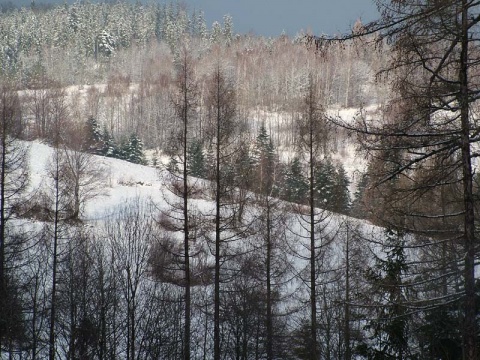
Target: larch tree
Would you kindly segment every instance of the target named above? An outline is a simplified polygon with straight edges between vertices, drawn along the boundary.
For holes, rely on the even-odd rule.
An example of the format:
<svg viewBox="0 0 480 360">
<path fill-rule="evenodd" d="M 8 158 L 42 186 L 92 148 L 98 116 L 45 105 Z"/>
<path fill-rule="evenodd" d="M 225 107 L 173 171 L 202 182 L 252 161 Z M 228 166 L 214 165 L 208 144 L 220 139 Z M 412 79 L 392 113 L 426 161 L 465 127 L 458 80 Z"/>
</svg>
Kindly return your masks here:
<svg viewBox="0 0 480 360">
<path fill-rule="evenodd" d="M 308 285 L 310 314 L 308 344 L 308 355 L 310 359 L 315 360 L 319 358 L 319 350 L 317 316 L 317 284 L 319 272 L 318 265 L 318 259 L 322 256 L 321 251 L 328 241 L 322 233 L 328 222 L 329 213 L 318 208 L 324 204 L 319 203 L 316 185 L 317 179 L 316 165 L 319 159 L 323 158 L 327 142 L 328 126 L 323 107 L 320 105 L 318 83 L 314 75 L 310 74 L 308 78 L 308 83 L 302 99 L 302 103 L 300 109 L 301 115 L 297 130 L 299 135 L 298 146 L 300 154 L 305 158 L 304 162 L 307 168 L 307 179 L 308 189 L 306 193 L 306 206 L 295 206 L 300 230 L 293 230 L 296 236 L 308 243 L 304 245 L 309 255 L 298 253 L 301 258 L 308 261 L 309 278 L 304 281 Z"/>
<path fill-rule="evenodd" d="M 1 354 L 4 341 L 9 342 L 20 340 L 21 332 L 21 318 L 19 298 L 17 289 L 15 289 L 12 259 L 15 257 L 15 248 L 20 246 L 14 242 L 19 241 L 8 227 L 8 223 L 17 207 L 21 207 L 22 196 L 25 192 L 29 180 L 28 163 L 28 147 L 20 141 L 22 133 L 20 106 L 18 95 L 15 88 L 10 84 L 6 82 L 0 85 L 0 209 L 0 331 L 0 354 Z"/>
<path fill-rule="evenodd" d="M 64 97 L 59 92 L 52 102 L 51 121 L 51 131 L 48 135 L 49 139 L 54 147 L 52 156 L 47 166 L 48 180 L 49 180 L 46 198 L 46 205 L 49 216 L 50 223 L 46 225 L 47 233 L 51 236 L 52 254 L 51 284 L 50 305 L 49 340 L 49 359 L 52 360 L 56 358 L 56 345 L 57 291 L 58 274 L 60 243 L 65 234 L 65 229 L 62 225 L 67 217 L 69 206 L 69 190 L 65 183 L 60 180 L 65 172 L 62 147 L 66 140 L 66 130 L 69 126 L 70 116 L 68 106 Z"/>
<path fill-rule="evenodd" d="M 193 183 L 194 179 L 188 177 L 195 175 L 191 165 L 193 155 L 190 150 L 194 140 L 192 128 L 194 128 L 197 117 L 197 107 L 198 97 L 197 82 L 195 78 L 195 63 L 188 49 L 185 45 L 179 52 L 177 63 L 176 86 L 175 91 L 172 95 L 172 102 L 174 109 L 175 122 L 179 125 L 173 130 L 172 136 L 175 140 L 169 150 L 172 154 L 167 171 L 168 175 L 167 184 L 169 195 L 173 194 L 175 199 L 171 200 L 171 196 L 165 196 L 165 200 L 168 205 L 168 211 L 163 211 L 163 219 L 168 218 L 168 230 L 181 232 L 183 239 L 183 253 L 172 254 L 180 259 L 183 276 L 181 283 L 184 288 L 185 313 L 184 320 L 184 343 L 183 355 L 184 359 L 191 359 L 191 288 L 192 284 L 191 277 L 191 244 L 195 239 L 195 221 L 191 221 L 193 217 L 190 202 L 196 187 Z"/>
<path fill-rule="evenodd" d="M 281 172 L 275 148 L 263 125 L 262 125 L 255 146 L 256 160 L 253 165 L 255 198 L 260 210 L 256 217 L 256 234 L 260 241 L 254 246 L 255 252 L 253 263 L 259 263 L 252 272 L 256 280 L 260 282 L 260 286 L 265 292 L 265 338 L 264 343 L 266 359 L 271 360 L 283 355 L 284 348 L 280 340 L 281 322 L 278 305 L 282 298 L 282 284 L 286 277 L 290 264 L 286 254 L 287 242 L 284 210 L 279 199 L 275 197 L 279 186 Z"/>
<path fill-rule="evenodd" d="M 356 126 L 341 124 L 361 134 L 362 144 L 384 164 L 377 175 L 377 183 L 385 184 L 389 182 L 395 186 L 389 215 L 396 215 L 393 221 L 405 231 L 427 234 L 434 244 L 447 240 L 438 237 L 442 219 L 457 220 L 457 233 L 450 236 L 452 241 L 456 238 L 461 239 L 464 254 L 462 270 L 463 282 L 462 295 L 463 299 L 463 355 L 465 359 L 472 360 L 477 358 L 477 336 L 474 263 L 476 258 L 475 209 L 472 158 L 476 156 L 474 149 L 478 139 L 476 106 L 479 98 L 478 70 L 479 66 L 477 43 L 479 39 L 480 5 L 477 1 L 460 0 L 430 1 L 419 0 L 393 1 L 379 0 L 377 4 L 382 15 L 380 19 L 364 26 L 362 35 L 375 34 L 378 44 L 391 43 L 392 58 L 382 72 L 392 84 L 393 96 L 381 122 L 370 121 L 365 117 L 359 117 Z M 445 212 L 440 208 L 429 206 L 418 207 L 419 203 L 427 204 L 435 192 L 450 185 L 452 171 L 458 170 L 460 190 L 451 201 L 461 204 L 460 212 L 455 209 Z M 432 164 L 437 163 L 441 164 L 453 159 L 449 170 L 436 171 Z M 442 297 L 436 304 L 440 305 L 448 298 Z M 418 221 L 427 227 L 417 226 Z"/>
<path fill-rule="evenodd" d="M 222 265 L 225 261 L 227 250 L 225 246 L 237 236 L 232 234 L 235 223 L 235 211 L 233 202 L 234 176 L 233 172 L 234 164 L 234 156 L 238 147 L 238 141 L 236 121 L 236 97 L 233 81 L 227 77 L 219 62 L 217 62 L 212 73 L 206 100 L 208 117 L 208 125 L 207 136 L 212 152 L 212 163 L 210 167 L 215 206 L 214 214 L 215 230 L 214 248 L 213 253 L 215 258 L 214 273 L 214 359 L 219 360 L 221 356 L 220 308 L 221 300 L 220 296 L 221 272 Z"/>
</svg>

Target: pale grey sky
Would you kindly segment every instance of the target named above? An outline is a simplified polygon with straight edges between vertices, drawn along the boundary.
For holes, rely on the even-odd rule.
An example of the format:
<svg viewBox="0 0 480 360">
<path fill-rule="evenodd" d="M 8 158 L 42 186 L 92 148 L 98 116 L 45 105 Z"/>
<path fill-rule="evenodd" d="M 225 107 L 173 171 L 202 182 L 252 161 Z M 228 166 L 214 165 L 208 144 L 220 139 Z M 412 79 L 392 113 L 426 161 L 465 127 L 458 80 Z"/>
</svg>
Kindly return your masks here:
<svg viewBox="0 0 480 360">
<path fill-rule="evenodd" d="M 323 33 L 331 35 L 348 31 L 359 17 L 365 23 L 378 17 L 378 13 L 372 0 L 178 0 L 187 4 L 190 9 L 200 9 L 204 11 L 208 26 L 215 20 L 221 22 L 224 14 L 230 14 L 233 18 L 235 32 L 240 33 L 252 32 L 257 35 L 278 36 L 285 30 L 288 35 L 292 36 L 301 30 L 310 30 L 314 34 L 319 35 Z M 30 0 L 0 0 L 0 4 L 8 2 L 30 4 Z M 63 3 L 64 0 L 36 0 L 37 3 Z M 144 3 L 155 1 L 162 3 L 171 1 L 167 0 L 143 0 Z M 76 0 L 67 0 L 70 4 Z"/>
<path fill-rule="evenodd" d="M 310 29 L 314 34 L 319 35 L 323 33 L 331 35 L 348 31 L 359 17 L 365 23 L 378 17 L 378 13 L 372 0 L 184 0 L 190 7 L 201 8 L 205 13 L 207 22 L 222 19 L 223 15 L 228 13 L 232 16 L 236 32 L 245 33 L 251 31 L 258 35 L 277 36 L 284 30 L 290 35 L 295 35 L 298 31 Z"/>
</svg>

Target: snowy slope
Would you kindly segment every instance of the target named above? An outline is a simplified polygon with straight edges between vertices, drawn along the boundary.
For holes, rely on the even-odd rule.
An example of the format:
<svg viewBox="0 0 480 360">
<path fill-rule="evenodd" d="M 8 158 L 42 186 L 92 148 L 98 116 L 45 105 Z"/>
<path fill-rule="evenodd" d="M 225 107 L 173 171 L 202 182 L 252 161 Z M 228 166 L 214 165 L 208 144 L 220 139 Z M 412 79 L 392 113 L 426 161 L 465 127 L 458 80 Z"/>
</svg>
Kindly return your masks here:
<svg viewBox="0 0 480 360">
<path fill-rule="evenodd" d="M 101 195 L 87 202 L 82 218 L 85 223 L 93 223 L 104 220 L 110 217 L 122 206 L 137 198 L 154 204 L 152 216 L 157 217 L 161 211 L 169 211 L 168 202 L 172 202 L 175 196 L 166 188 L 165 183 L 166 172 L 147 166 L 139 165 L 121 160 L 99 156 L 94 156 L 96 161 L 105 171 L 107 180 Z M 333 262 L 340 263 L 343 256 L 342 243 L 343 245 L 346 223 L 351 228 L 355 228 L 367 237 L 374 238 L 382 235 L 382 229 L 372 225 L 367 221 L 350 218 L 344 215 L 334 214 L 319 210 L 319 212 L 328 219 L 322 225 L 324 238 L 336 238 L 335 242 L 331 245 L 332 249 L 336 249 L 332 254 Z M 47 171 L 47 165 L 53 153 L 53 149 L 47 145 L 33 141 L 30 145 L 30 161 L 31 191 L 35 191 L 46 181 Z M 297 214 L 291 213 L 286 216 L 290 219 L 290 237 L 296 239 L 298 250 L 302 256 L 308 256 L 308 235 L 305 228 L 305 221 Z M 212 197 L 205 190 L 205 193 L 189 201 L 189 209 L 209 217 L 213 216 L 215 209 Z M 249 205 L 245 211 L 248 223 L 256 218 L 260 209 L 254 205 Z M 197 186 L 208 187 L 208 182 L 196 179 L 191 179 Z M 296 265 L 299 269 L 307 266 L 307 261 L 295 259 Z M 284 204 L 284 208 L 289 209 L 288 204 Z"/>
</svg>

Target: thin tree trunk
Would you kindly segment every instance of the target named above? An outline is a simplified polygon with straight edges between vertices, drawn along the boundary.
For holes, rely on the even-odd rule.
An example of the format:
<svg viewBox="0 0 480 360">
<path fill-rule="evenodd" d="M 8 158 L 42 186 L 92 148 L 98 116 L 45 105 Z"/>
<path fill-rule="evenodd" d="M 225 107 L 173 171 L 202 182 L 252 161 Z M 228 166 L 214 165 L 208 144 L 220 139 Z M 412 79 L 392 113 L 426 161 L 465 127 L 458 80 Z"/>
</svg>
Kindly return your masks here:
<svg viewBox="0 0 480 360">
<path fill-rule="evenodd" d="M 267 231 L 266 236 L 266 248 L 267 252 L 266 257 L 266 280 L 267 292 L 266 297 L 267 305 L 267 317 L 266 321 L 267 333 L 267 360 L 273 360 L 273 330 L 272 307 L 271 275 L 271 228 L 270 209 L 270 205 L 268 195 L 266 197 L 266 211 L 267 209 L 266 228 Z"/>
<path fill-rule="evenodd" d="M 191 316 L 191 290 L 190 267 L 189 242 L 189 231 L 188 208 L 188 186 L 187 151 L 188 119 L 188 99 L 187 74 L 188 76 L 187 67 L 187 62 L 185 58 L 184 65 L 184 110 L 183 119 L 184 124 L 183 135 L 184 139 L 183 144 L 183 155 L 184 159 L 183 164 L 183 206 L 184 228 L 184 232 L 185 280 L 185 324 L 184 335 L 185 339 L 184 346 L 184 360 L 190 360 L 190 338 Z"/>
<path fill-rule="evenodd" d="M 32 339 L 31 358 L 32 360 L 36 360 L 37 344 L 36 321 L 37 323 L 37 298 L 38 294 L 39 284 L 38 274 L 35 275 L 34 297 L 32 303 L 32 318 L 31 322 L 32 334 Z"/>
<path fill-rule="evenodd" d="M 59 169 L 58 148 L 57 146 L 55 157 L 55 199 L 54 222 L 53 246 L 52 282 L 51 307 L 50 318 L 49 341 L 49 360 L 55 360 L 55 327 L 56 305 L 56 296 L 57 258 L 58 236 L 59 210 Z"/>
<path fill-rule="evenodd" d="M 220 97 L 220 84 L 219 71 L 218 69 L 216 78 L 217 84 L 217 91 L 216 95 L 217 99 L 216 110 L 216 141 L 217 139 L 216 148 L 216 166 L 215 181 L 216 185 L 215 206 L 215 229 L 216 233 L 215 238 L 215 256 L 214 301 L 214 360 L 220 360 L 220 240 L 221 242 L 220 233 L 220 194 L 221 188 L 220 165 L 220 103 L 219 105 Z"/>
<path fill-rule="evenodd" d="M 317 360 L 317 323 L 316 290 L 316 278 L 315 259 L 316 255 L 315 246 L 315 219 L 314 196 L 314 164 L 313 141 L 314 143 L 313 134 L 313 100 L 313 89 L 310 89 L 309 110 L 309 190 L 310 230 L 310 296 L 311 318 L 311 326 L 310 330 L 311 344 L 311 360 Z"/>
<path fill-rule="evenodd" d="M 73 260 L 73 256 L 72 252 L 73 252 L 71 244 L 69 242 L 69 273 L 70 277 L 69 286 L 69 297 L 70 319 L 69 354 L 68 359 L 74 359 L 75 357 L 75 310 L 76 302 L 74 296 L 75 287 L 74 280 L 74 271 L 72 262 Z"/>
<path fill-rule="evenodd" d="M 100 267 L 99 271 L 100 281 L 100 295 L 101 299 L 100 320 L 100 338 L 99 347 L 100 345 L 99 358 L 100 360 L 104 360 L 106 357 L 106 307 L 105 284 L 105 277 L 103 263 L 103 259 L 99 259 L 100 263 L 99 265 Z M 103 256 L 103 251 L 102 254 Z"/>
<path fill-rule="evenodd" d="M 476 317 L 474 263 L 475 253 L 474 197 L 473 196 L 471 154 L 469 112 L 468 68 L 468 49 L 469 41 L 468 36 L 469 32 L 468 21 L 468 0 L 462 0 L 462 12 L 461 16 L 462 20 L 461 27 L 462 31 L 461 38 L 460 71 L 459 75 L 460 85 L 460 111 L 462 131 L 461 134 L 461 144 L 465 216 L 464 222 L 465 230 L 465 267 L 464 271 L 465 291 L 464 330 L 463 336 L 465 349 L 464 354 L 466 360 L 476 360 Z"/>
<path fill-rule="evenodd" d="M 346 232 L 346 263 L 345 286 L 345 310 L 344 308 L 345 314 L 344 334 L 345 348 L 345 360 L 351 360 L 350 330 L 350 249 L 349 228 L 347 223 Z"/>
<path fill-rule="evenodd" d="M 1 295 L 0 302 L 2 314 L 6 314 L 7 309 L 7 305 L 6 301 L 7 297 L 7 286 L 5 268 L 5 236 L 6 232 L 5 227 L 6 220 L 5 211 L 5 192 L 6 170 L 6 124 L 7 118 L 5 100 L 2 102 L 4 103 L 2 111 L 2 143 L 0 185 L 0 287 Z M 2 349 L 1 336 L 0 339 L 0 357 L 2 354 Z"/>
</svg>

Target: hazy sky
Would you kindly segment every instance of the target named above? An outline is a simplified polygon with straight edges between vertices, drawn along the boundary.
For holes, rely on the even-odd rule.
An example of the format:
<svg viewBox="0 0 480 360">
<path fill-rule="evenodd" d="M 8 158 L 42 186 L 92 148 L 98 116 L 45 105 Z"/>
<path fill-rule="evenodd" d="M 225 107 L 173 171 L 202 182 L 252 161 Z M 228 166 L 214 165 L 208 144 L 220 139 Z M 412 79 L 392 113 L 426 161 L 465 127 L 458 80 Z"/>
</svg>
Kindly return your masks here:
<svg viewBox="0 0 480 360">
<path fill-rule="evenodd" d="M 348 31 L 358 18 L 365 22 L 375 19 L 378 15 L 372 0 L 186 0 L 185 2 L 192 7 L 203 9 L 209 26 L 212 21 L 220 19 L 227 13 L 232 15 L 236 32 L 245 33 L 251 31 L 259 35 L 278 36 L 284 30 L 290 35 L 295 35 L 298 31 L 310 29 L 314 34 L 333 34 Z"/>
<path fill-rule="evenodd" d="M 284 29 L 287 34 L 292 36 L 301 30 L 311 30 L 314 34 L 319 35 L 323 33 L 332 35 L 336 33 L 348 31 L 358 18 L 365 22 L 375 19 L 378 15 L 372 0 L 179 0 L 182 2 L 187 3 L 190 9 L 200 9 L 204 11 L 207 22 L 209 27 L 215 20 L 222 22 L 223 15 L 230 14 L 233 18 L 235 32 L 242 33 L 252 32 L 259 35 L 272 36 L 279 36 Z M 39 3 L 63 3 L 64 0 L 35 0 Z M 30 0 L 9 0 L 15 3 L 21 3 L 30 4 Z M 170 2 L 170 0 L 157 0 L 161 3 Z M 9 1 L 7 0 L 0 0 L 1 4 Z M 147 3 L 153 0 L 142 0 Z M 68 0 L 69 4 L 75 0 Z"/>
</svg>

